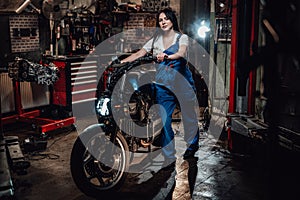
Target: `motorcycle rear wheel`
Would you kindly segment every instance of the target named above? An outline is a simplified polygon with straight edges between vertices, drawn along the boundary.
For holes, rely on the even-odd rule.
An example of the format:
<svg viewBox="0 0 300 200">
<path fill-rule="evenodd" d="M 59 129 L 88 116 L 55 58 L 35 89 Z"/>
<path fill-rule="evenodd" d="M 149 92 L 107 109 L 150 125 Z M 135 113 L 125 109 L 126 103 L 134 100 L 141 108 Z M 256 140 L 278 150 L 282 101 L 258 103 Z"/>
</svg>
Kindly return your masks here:
<svg viewBox="0 0 300 200">
<path fill-rule="evenodd" d="M 128 145 L 125 139 L 121 133 L 117 133 L 116 137 L 115 142 L 116 147 L 111 157 L 112 163 L 112 167 L 105 164 L 100 160 L 104 159 L 108 159 L 99 157 L 97 158 L 89 152 L 88 148 L 92 147 L 94 149 L 96 144 L 95 141 L 100 138 L 103 137 L 109 138 L 107 137 L 104 132 L 97 134 L 88 132 L 84 134 L 90 134 L 90 136 L 85 136 L 85 138 L 89 138 L 88 145 L 87 143 L 83 144 L 80 137 L 78 137 L 73 146 L 71 154 L 71 159 L 70 163 L 71 167 L 71 173 L 74 181 L 76 185 L 82 192 L 88 196 L 97 198 L 95 197 L 111 196 L 114 192 L 118 191 L 123 184 L 126 178 L 129 164 L 129 150 Z"/>
</svg>

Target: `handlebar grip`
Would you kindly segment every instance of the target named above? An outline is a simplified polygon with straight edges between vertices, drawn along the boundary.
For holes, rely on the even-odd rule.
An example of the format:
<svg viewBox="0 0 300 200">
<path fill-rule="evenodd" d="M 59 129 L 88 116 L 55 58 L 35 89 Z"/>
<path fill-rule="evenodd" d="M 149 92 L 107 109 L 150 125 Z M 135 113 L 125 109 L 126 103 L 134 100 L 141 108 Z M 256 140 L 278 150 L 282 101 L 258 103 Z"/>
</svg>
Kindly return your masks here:
<svg viewBox="0 0 300 200">
<path fill-rule="evenodd" d="M 118 64 L 122 63 L 121 62 L 118 57 L 117 59 L 113 60 L 111 64 L 113 65 Z"/>
<path fill-rule="evenodd" d="M 145 56 L 138 59 L 140 61 L 150 61 L 148 62 L 153 61 L 154 61 L 158 58 L 155 56 L 151 56 L 153 55 L 149 56 Z"/>
<path fill-rule="evenodd" d="M 158 57 L 154 56 L 150 55 L 152 56 L 147 56 L 141 57 L 131 62 L 120 63 L 120 61 L 121 60 L 117 59 L 110 64 L 111 67 L 115 67 L 117 68 L 125 66 L 123 65 L 133 64 L 135 63 L 136 64 L 140 62 L 144 62 L 143 61 L 147 62 L 151 62 L 157 60 L 157 58 Z"/>
<path fill-rule="evenodd" d="M 127 61 L 126 63 L 112 64 L 109 66 L 115 68 L 120 68 L 128 64 Z"/>
</svg>

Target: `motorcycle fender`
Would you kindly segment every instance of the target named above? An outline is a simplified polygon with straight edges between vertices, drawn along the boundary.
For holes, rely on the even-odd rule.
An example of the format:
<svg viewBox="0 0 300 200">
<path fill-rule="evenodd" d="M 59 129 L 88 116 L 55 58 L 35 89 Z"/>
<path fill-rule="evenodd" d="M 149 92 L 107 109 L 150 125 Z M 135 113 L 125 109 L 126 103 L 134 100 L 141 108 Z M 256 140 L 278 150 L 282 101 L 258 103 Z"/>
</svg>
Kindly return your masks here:
<svg viewBox="0 0 300 200">
<path fill-rule="evenodd" d="M 81 132 L 79 136 L 83 142 L 83 143 L 88 142 L 84 140 L 88 139 L 90 139 L 83 136 L 88 135 L 89 135 L 89 136 L 94 133 L 96 134 L 101 132 L 106 133 L 103 130 L 103 129 L 105 125 L 102 123 L 98 123 L 100 124 L 94 124 L 90 125 Z"/>
<path fill-rule="evenodd" d="M 132 72 L 128 73 L 127 78 L 127 80 L 135 91 L 136 91 L 142 86 L 146 83 L 152 83 L 154 81 L 153 77 L 155 72 L 154 72 L 150 70 L 147 73 L 142 71 L 138 72 Z"/>
</svg>

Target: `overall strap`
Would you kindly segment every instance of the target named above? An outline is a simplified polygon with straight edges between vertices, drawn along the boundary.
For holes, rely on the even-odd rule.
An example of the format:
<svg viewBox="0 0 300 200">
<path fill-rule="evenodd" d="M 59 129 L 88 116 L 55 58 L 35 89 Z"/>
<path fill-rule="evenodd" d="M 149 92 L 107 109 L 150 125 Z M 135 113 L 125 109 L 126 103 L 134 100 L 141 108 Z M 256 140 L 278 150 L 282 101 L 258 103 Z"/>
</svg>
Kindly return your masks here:
<svg viewBox="0 0 300 200">
<path fill-rule="evenodd" d="M 181 39 L 182 34 L 179 33 L 178 37 L 177 35 L 176 43 L 179 43 L 180 37 Z"/>
<path fill-rule="evenodd" d="M 153 39 L 151 47 L 150 53 L 153 54 L 154 44 L 154 40 L 158 39 L 156 38 L 158 37 L 153 37 Z M 176 39 L 176 43 L 179 43 L 179 41 L 182 35 L 180 32 Z"/>
<path fill-rule="evenodd" d="M 180 44 L 179 43 L 179 41 L 182 35 L 180 32 L 178 36 L 177 35 L 176 43 Z M 187 49 L 186 57 L 188 60 L 189 57 L 189 53 Z"/>
</svg>

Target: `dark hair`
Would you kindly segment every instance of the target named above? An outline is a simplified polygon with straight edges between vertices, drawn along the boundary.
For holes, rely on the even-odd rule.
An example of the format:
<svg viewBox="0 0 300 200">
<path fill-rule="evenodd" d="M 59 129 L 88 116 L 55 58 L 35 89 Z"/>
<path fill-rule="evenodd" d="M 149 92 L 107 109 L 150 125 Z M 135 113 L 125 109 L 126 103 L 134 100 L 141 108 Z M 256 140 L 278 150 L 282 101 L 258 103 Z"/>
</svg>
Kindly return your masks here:
<svg viewBox="0 0 300 200">
<path fill-rule="evenodd" d="M 157 13 L 156 20 L 156 30 L 153 36 L 153 39 L 151 53 L 153 53 L 153 45 L 156 40 L 158 36 L 158 35 L 162 34 L 162 30 L 160 29 L 159 20 L 159 15 L 162 13 L 164 13 L 168 19 L 172 22 L 174 31 L 181 32 L 181 30 L 179 28 L 178 21 L 174 11 L 169 7 L 170 8 L 165 8 L 161 10 Z"/>
<path fill-rule="evenodd" d="M 165 8 L 161 10 L 157 13 L 156 20 L 156 27 L 160 27 L 159 22 L 159 15 L 162 13 L 164 13 L 169 20 L 170 18 L 170 20 L 173 24 L 173 29 L 178 32 L 180 32 L 180 31 L 177 18 L 174 11 L 170 8 Z"/>
</svg>

